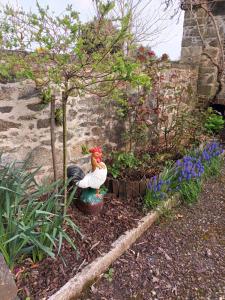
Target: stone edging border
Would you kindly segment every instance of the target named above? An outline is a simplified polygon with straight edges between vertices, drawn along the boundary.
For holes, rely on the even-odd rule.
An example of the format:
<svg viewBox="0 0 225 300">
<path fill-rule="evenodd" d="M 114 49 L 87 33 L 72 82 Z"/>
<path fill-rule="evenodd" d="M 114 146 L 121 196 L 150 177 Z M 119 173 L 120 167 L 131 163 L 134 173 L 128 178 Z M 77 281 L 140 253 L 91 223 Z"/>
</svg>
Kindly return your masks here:
<svg viewBox="0 0 225 300">
<path fill-rule="evenodd" d="M 179 194 L 175 194 L 166 201 L 159 206 L 157 208 L 155 211 L 149 213 L 139 221 L 137 227 L 130 230 L 126 232 L 122 235 L 114 242 L 113 241 L 111 249 L 108 253 L 104 254 L 96 259 L 77 274 L 71 279 L 61 288 L 54 294 L 47 299 L 52 300 L 75 300 L 81 295 L 82 291 L 94 282 L 94 280 L 107 270 L 111 264 L 125 252 L 157 219 L 163 213 L 164 209 L 171 209 L 176 206 L 179 202 Z"/>
</svg>

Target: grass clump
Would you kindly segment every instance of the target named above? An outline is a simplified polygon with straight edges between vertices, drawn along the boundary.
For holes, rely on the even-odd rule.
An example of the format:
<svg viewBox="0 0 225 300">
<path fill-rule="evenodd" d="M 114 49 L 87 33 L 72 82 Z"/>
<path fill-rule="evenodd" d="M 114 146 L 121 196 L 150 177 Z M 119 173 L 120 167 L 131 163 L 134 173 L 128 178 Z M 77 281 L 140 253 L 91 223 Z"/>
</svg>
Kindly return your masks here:
<svg viewBox="0 0 225 300">
<path fill-rule="evenodd" d="M 65 230 L 65 227 L 70 227 L 75 231 L 79 231 L 77 227 L 68 216 L 63 216 L 62 197 L 64 188 L 59 188 L 61 184 L 59 181 L 49 185 L 38 185 L 35 180 L 35 176 L 38 170 L 28 172 L 26 163 L 14 163 L 3 165 L 0 158 L 0 251 L 3 255 L 7 264 L 11 269 L 19 261 L 26 257 L 31 257 L 34 262 L 42 260 L 44 257 L 49 256 L 53 258 L 60 252 L 64 238 L 71 246 L 75 250 L 76 246 Z M 74 195 L 71 194 L 70 202 Z"/>
</svg>

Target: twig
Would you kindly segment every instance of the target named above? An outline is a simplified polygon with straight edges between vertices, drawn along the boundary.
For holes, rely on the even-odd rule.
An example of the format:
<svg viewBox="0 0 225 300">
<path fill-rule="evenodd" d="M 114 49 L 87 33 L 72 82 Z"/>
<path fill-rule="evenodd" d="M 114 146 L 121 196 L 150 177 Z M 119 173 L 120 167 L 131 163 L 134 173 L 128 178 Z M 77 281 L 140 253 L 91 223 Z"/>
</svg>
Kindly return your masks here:
<svg viewBox="0 0 225 300">
<path fill-rule="evenodd" d="M 99 240 L 98 242 L 93 245 L 90 249 L 90 251 L 94 249 L 100 242 Z"/>
</svg>

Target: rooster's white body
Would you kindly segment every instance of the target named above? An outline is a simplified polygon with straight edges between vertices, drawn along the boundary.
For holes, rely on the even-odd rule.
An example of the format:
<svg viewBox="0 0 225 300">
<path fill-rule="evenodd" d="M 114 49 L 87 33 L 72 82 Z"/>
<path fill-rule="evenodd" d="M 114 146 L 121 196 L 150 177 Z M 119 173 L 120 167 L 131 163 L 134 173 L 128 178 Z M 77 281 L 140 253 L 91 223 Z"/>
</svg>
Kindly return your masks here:
<svg viewBox="0 0 225 300">
<path fill-rule="evenodd" d="M 77 186 L 81 188 L 86 188 L 99 189 L 101 185 L 103 185 L 106 180 L 107 174 L 107 169 L 106 165 L 102 162 L 100 163 L 105 166 L 102 168 L 101 169 L 97 167 L 93 172 L 88 172 L 90 173 L 86 174 L 84 178 L 76 183 Z"/>
</svg>

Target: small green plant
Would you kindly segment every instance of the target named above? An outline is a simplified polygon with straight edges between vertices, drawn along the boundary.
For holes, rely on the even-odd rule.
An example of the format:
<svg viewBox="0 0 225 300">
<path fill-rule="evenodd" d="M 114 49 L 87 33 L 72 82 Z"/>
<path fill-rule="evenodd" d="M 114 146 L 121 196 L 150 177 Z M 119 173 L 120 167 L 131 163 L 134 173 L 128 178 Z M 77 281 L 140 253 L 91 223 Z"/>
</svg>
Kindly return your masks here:
<svg viewBox="0 0 225 300">
<path fill-rule="evenodd" d="M 172 191 L 171 185 L 174 178 L 175 171 L 174 162 L 170 161 L 167 161 L 163 170 L 160 174 L 159 176 L 155 176 L 150 179 L 147 185 L 147 187 L 146 194 L 144 200 L 144 204 L 145 208 L 149 209 L 153 209 L 157 207 L 161 201 L 165 199 Z"/>
<path fill-rule="evenodd" d="M 160 215 L 157 221 L 156 220 L 156 224 L 160 224 L 163 220 L 164 222 L 167 221 L 172 221 L 174 219 L 175 215 L 174 211 L 166 207 L 163 207 L 163 205 L 160 209 Z"/>
<path fill-rule="evenodd" d="M 221 167 L 223 164 L 223 159 L 219 156 L 215 157 L 214 157 L 211 159 L 209 164 L 205 163 L 204 166 L 204 178 L 206 179 L 210 177 L 215 177 L 219 176 L 221 171 Z"/>
<path fill-rule="evenodd" d="M 182 182 L 179 187 L 179 191 L 183 200 L 188 204 L 191 204 L 196 202 L 201 191 L 202 183 L 200 179 L 192 179 L 194 180 L 184 181 Z"/>
<path fill-rule="evenodd" d="M 11 65 L 7 64 L 1 64 L 0 67 L 0 82 L 6 82 L 11 79 L 10 71 L 9 66 Z"/>
<path fill-rule="evenodd" d="M 105 194 L 109 191 L 108 190 L 105 185 L 102 185 L 100 188 L 100 194 Z"/>
<path fill-rule="evenodd" d="M 55 113 L 55 121 L 57 126 L 62 126 L 63 122 L 63 111 L 61 107 L 57 107 L 59 108 L 56 108 Z"/>
<path fill-rule="evenodd" d="M 155 176 L 150 179 L 148 183 L 147 188 L 146 194 L 144 200 L 145 204 L 145 208 L 150 209 L 148 208 L 153 209 L 157 207 L 160 202 L 166 198 L 169 192 L 169 188 L 171 181 L 171 173 L 173 169 L 169 167 L 170 168 L 165 168 L 163 172 L 159 176 Z"/>
<path fill-rule="evenodd" d="M 76 246 L 65 230 L 65 226 L 71 227 L 73 231 L 79 232 L 78 228 L 69 217 L 63 215 L 62 197 L 64 188 L 58 188 L 62 185 L 60 181 L 54 183 L 50 185 L 38 185 L 34 179 L 38 169 L 32 172 L 27 171 L 27 166 L 24 162 L 23 164 L 13 163 L 5 165 L 1 165 L 1 158 L 0 161 L 0 251 L 3 255 L 8 266 L 12 268 L 17 261 L 30 256 L 34 262 L 41 260 L 47 256 L 54 258 L 61 250 L 63 240 L 66 240 L 75 251 Z M 74 195 L 75 190 L 70 196 L 70 202 Z"/>
<path fill-rule="evenodd" d="M 134 169 L 139 168 L 137 167 L 141 165 L 141 161 L 135 157 L 134 153 L 132 152 L 115 152 L 111 154 L 112 160 L 112 164 L 108 167 L 109 171 L 110 174 L 115 178 L 119 177 L 121 175 L 121 171 L 125 169 Z"/>
<path fill-rule="evenodd" d="M 212 134 L 213 133 L 218 133 L 223 129 L 225 122 L 222 116 L 217 114 L 212 108 L 209 108 L 207 112 L 207 115 L 206 120 L 204 126 L 207 132 Z"/>
<path fill-rule="evenodd" d="M 41 93 L 41 95 L 42 103 L 47 105 L 48 104 L 50 103 L 52 96 L 52 92 L 50 88 L 49 87 L 44 89 L 43 89 Z"/>
<path fill-rule="evenodd" d="M 104 274 L 104 278 L 105 278 L 110 282 L 112 282 L 114 273 L 114 269 L 113 268 L 109 268 L 107 272 L 107 273 Z"/>
<path fill-rule="evenodd" d="M 87 145 L 83 145 L 81 146 L 82 154 L 85 155 L 86 155 L 90 154 L 89 149 Z"/>
</svg>

